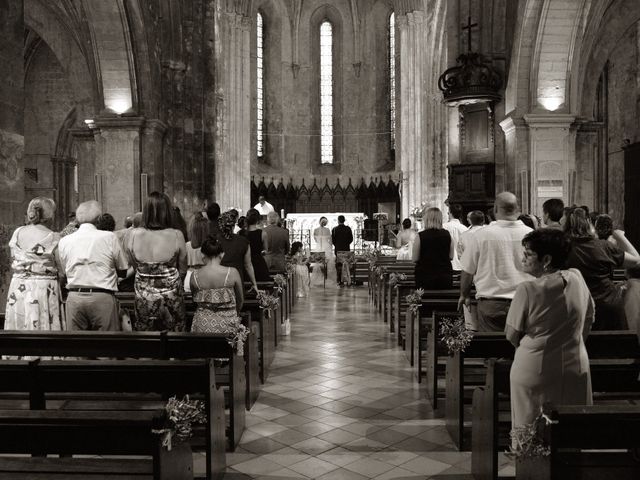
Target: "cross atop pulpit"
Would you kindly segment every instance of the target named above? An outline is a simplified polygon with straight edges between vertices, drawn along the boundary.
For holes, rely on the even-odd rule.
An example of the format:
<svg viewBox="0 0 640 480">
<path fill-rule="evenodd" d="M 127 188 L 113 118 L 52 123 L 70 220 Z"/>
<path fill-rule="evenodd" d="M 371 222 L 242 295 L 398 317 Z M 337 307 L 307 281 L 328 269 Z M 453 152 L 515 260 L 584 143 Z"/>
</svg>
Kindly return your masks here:
<svg viewBox="0 0 640 480">
<path fill-rule="evenodd" d="M 472 30 L 474 27 L 478 27 L 478 23 L 471 23 L 471 17 L 468 17 L 468 21 L 466 25 L 462 27 L 462 30 L 468 30 L 467 36 L 468 42 L 468 53 L 471 52 L 472 46 Z"/>
</svg>

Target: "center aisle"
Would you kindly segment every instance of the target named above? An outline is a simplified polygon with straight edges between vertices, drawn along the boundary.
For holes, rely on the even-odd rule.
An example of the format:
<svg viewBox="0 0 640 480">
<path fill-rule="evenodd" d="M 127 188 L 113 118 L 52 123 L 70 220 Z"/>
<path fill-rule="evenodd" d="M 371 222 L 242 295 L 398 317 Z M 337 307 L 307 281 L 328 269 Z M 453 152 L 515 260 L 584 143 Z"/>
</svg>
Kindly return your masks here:
<svg viewBox="0 0 640 480">
<path fill-rule="evenodd" d="M 225 479 L 250 479 L 310 478 L 323 480 L 336 479 L 463 479 L 470 478 L 470 454 L 456 452 L 441 419 L 435 419 L 432 409 L 418 388 L 402 350 L 394 344 L 388 328 L 370 305 L 366 288 L 361 287 L 353 289 L 317 290 L 307 299 L 300 299 L 292 313 L 292 333 L 279 344 L 271 372 L 256 404 L 247 415 L 247 428 L 236 452 L 227 455 L 228 470 Z"/>
</svg>

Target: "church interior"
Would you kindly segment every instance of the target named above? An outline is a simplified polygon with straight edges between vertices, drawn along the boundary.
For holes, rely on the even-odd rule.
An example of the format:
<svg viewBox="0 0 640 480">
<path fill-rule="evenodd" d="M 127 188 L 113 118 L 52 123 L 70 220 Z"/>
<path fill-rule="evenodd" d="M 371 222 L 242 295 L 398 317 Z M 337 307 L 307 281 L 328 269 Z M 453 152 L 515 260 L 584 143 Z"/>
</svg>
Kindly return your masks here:
<svg viewBox="0 0 640 480">
<path fill-rule="evenodd" d="M 309 479 L 640 479 L 640 369 L 640 256 L 640 76 L 640 2 L 636 0 L 0 0 L 0 183 L 0 399 L 0 478 Z M 582 379 L 589 377 L 589 400 L 545 403 L 527 432 L 514 428 L 523 392 L 514 388 L 515 364 L 531 344 L 515 314 L 522 275 L 539 287 L 548 273 L 557 274 L 580 325 L 574 338 Z M 153 209 L 165 201 L 182 219 L 178 248 L 162 279 L 175 275 L 187 326 L 205 304 L 187 256 L 195 248 L 215 287 L 229 290 L 242 325 L 235 337 L 206 333 L 198 342 L 178 327 L 140 328 L 142 265 L 156 264 L 164 227 L 152 227 Z M 120 244 L 110 266 L 116 294 L 102 284 L 73 283 L 74 239 L 92 208 L 111 215 Z M 524 214 L 541 237 L 509 237 L 518 250 L 515 270 L 493 272 L 499 285 L 513 281 L 508 296 L 482 285 L 487 254 L 477 238 L 464 245 L 446 223 L 457 222 L 462 230 L 509 221 L 522 225 L 517 215 Z M 106 294 L 113 299 L 124 332 L 79 332 L 63 299 L 64 254 L 68 295 Z M 204 412 L 191 440 L 180 442 L 169 426 L 159 435 L 157 411 L 170 396 L 199 398 Z M 42 262 L 42 253 L 21 251 L 19 234 L 46 223 L 49 232 L 63 232 L 58 244 L 35 243 L 62 273 L 37 272 L 24 262 Z M 489 332 L 468 321 L 483 300 L 510 301 L 511 310 L 499 329 Z M 445 233 L 448 283 L 418 280 L 422 268 L 435 268 L 436 236 L 423 236 L 434 220 Z M 27 319 L 41 298 L 16 281 L 43 281 L 56 280 L 43 290 L 61 297 L 56 306 Z M 239 234 L 250 239 L 232 279 L 214 283 Z M 288 231 L 286 268 L 271 268 L 272 224 Z M 627 321 L 603 323 L 606 302 L 595 281 L 607 283 Z M 600 252 L 580 261 L 575 245 L 597 235 Z M 346 222 L 352 240 L 340 249 L 334 233 Z M 564 246 L 571 268 L 559 268 L 553 257 Z M 224 233 L 226 214 L 235 208 L 234 232 Z M 127 271 L 131 290 L 120 289 L 119 271 Z M 602 235 L 597 224 L 603 215 L 610 228 Z M 567 236 L 552 236 L 551 219 Z M 172 313 L 163 306 L 155 325 Z M 77 454 L 106 461 L 82 463 Z M 549 356 L 569 371 L 568 359 Z M 470 221 L 474 211 L 483 214 L 480 225 Z M 532 254 L 543 267 L 525 265 Z M 208 232 L 195 244 L 198 225 Z M 270 270 L 260 277 L 262 256 Z M 534 318 L 531 289 L 527 313 Z M 590 233 L 577 231 L 582 218 Z M 549 291 L 538 301 L 552 303 Z M 560 204 L 558 218 L 548 211 Z M 396 256 L 403 245 L 408 257 Z"/>
</svg>

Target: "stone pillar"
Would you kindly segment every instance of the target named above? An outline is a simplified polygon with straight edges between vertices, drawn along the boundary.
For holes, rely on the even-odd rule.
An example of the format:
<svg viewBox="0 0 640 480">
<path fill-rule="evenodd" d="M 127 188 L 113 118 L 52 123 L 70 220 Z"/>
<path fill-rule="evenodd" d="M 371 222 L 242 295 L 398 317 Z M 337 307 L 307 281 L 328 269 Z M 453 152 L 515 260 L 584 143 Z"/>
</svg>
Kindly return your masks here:
<svg viewBox="0 0 640 480">
<path fill-rule="evenodd" d="M 501 187 L 496 192 L 497 194 L 501 190 L 507 190 L 513 192 L 518 198 L 520 206 L 523 212 L 528 212 L 531 210 L 530 195 L 530 177 L 529 150 L 529 128 L 523 118 L 509 116 L 499 123 L 505 134 L 505 156 L 504 167 L 499 170 L 496 164 L 496 185 Z"/>
<path fill-rule="evenodd" d="M 141 174 L 147 174 L 147 188 L 149 193 L 155 191 L 163 191 L 164 170 L 163 161 L 163 148 L 164 136 L 168 126 L 160 120 L 156 119 L 152 119 L 145 122 L 141 148 Z"/>
<path fill-rule="evenodd" d="M 106 116 L 97 118 L 95 122 L 98 132 L 96 136 L 96 161 L 95 165 L 96 181 L 96 198 L 102 205 L 103 211 L 112 214 L 118 225 L 127 216 L 141 209 L 140 188 L 140 133 L 144 123 L 144 117 L 132 117 Z"/>
<path fill-rule="evenodd" d="M 8 242 L 3 236 L 2 231 L 8 235 L 13 226 L 22 223 L 25 214 L 24 183 L 24 59 L 23 55 L 24 39 L 24 13 L 22 0 L 0 2 L 0 63 L 2 67 L 0 71 L 0 226 L 3 227 L 0 233 L 0 244 Z M 0 265 L 2 269 L 8 265 Z"/>
<path fill-rule="evenodd" d="M 416 11 L 399 16 L 397 20 L 400 33 L 400 81 L 399 98 L 400 122 L 398 132 L 398 141 L 400 164 L 402 175 L 402 203 L 401 210 L 403 219 L 409 215 L 412 208 L 418 206 L 425 200 L 425 189 L 428 183 L 424 143 L 425 139 L 425 115 L 426 111 L 424 91 L 424 33 L 425 25 L 423 12 Z"/>
<path fill-rule="evenodd" d="M 580 123 L 576 135 L 576 175 L 579 180 L 576 186 L 576 204 L 592 206 L 595 211 L 604 213 L 608 211 L 608 184 L 606 170 L 601 162 L 600 141 L 604 131 L 604 122 L 589 121 Z"/>
<path fill-rule="evenodd" d="M 576 139 L 575 116 L 564 114 L 528 114 L 523 117 L 529 126 L 529 143 L 531 180 L 530 184 L 531 212 L 542 216 L 542 203 L 549 198 L 562 198 L 565 204 L 572 205 L 576 200 L 576 172 L 575 151 Z"/>
<path fill-rule="evenodd" d="M 215 60 L 216 68 L 216 137 L 215 160 L 215 186 L 214 197 L 223 210 L 231 208 L 247 209 L 250 202 L 250 134 L 251 130 L 250 119 L 250 33 L 251 19 L 235 13 L 223 11 L 220 5 L 216 11 L 216 29 L 219 33 L 216 37 Z"/>
</svg>

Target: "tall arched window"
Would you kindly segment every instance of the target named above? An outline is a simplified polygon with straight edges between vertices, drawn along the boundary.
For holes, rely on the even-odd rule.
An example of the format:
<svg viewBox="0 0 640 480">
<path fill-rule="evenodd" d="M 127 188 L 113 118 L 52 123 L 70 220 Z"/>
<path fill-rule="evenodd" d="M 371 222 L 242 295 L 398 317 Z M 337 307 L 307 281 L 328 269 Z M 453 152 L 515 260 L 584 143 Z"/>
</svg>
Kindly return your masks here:
<svg viewBox="0 0 640 480">
<path fill-rule="evenodd" d="M 334 147 L 333 136 L 334 132 L 333 123 L 333 25 L 328 21 L 324 21 L 320 27 L 320 108 L 321 142 L 321 164 L 330 164 L 334 163 Z"/>
<path fill-rule="evenodd" d="M 390 145 L 392 150 L 395 150 L 396 128 L 396 80 L 395 57 L 396 50 L 395 45 L 395 14 L 392 12 L 389 18 L 389 87 L 390 89 L 389 94 L 390 106 L 389 104 L 390 124 Z"/>
<path fill-rule="evenodd" d="M 257 70 L 256 89 L 257 87 L 256 97 L 257 127 L 256 125 L 257 153 L 258 157 L 264 157 L 264 69 L 264 31 L 263 18 L 262 14 L 258 11 L 256 21 L 256 29 L 257 49 L 256 54 Z"/>
</svg>

